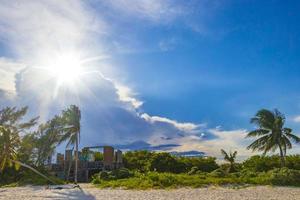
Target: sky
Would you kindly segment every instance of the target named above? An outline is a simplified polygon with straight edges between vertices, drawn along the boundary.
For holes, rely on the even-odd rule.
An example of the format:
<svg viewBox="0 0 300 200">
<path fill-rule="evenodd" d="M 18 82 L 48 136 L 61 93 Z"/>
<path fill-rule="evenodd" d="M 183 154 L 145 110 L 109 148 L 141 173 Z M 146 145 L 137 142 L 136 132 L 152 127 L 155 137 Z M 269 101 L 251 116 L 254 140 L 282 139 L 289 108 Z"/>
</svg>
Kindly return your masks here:
<svg viewBox="0 0 300 200">
<path fill-rule="evenodd" d="M 29 117 L 40 116 L 40 123 L 50 119 L 71 104 L 80 106 L 82 117 L 81 147 L 103 144 L 120 145 L 135 148 L 139 147 L 167 151 L 199 151 L 211 156 L 220 157 L 220 149 L 237 150 L 240 160 L 254 153 L 245 148 L 254 139 L 245 139 L 246 132 L 255 128 L 249 121 L 259 109 L 278 109 L 286 115 L 286 125 L 292 128 L 296 135 L 300 135 L 300 2 L 295 1 L 221 0 L 103 0 L 33 0 L 21 1 L 0 0 L 0 107 L 11 106 L 29 106 Z M 290 153 L 299 153 L 300 147 L 296 145 Z"/>
</svg>

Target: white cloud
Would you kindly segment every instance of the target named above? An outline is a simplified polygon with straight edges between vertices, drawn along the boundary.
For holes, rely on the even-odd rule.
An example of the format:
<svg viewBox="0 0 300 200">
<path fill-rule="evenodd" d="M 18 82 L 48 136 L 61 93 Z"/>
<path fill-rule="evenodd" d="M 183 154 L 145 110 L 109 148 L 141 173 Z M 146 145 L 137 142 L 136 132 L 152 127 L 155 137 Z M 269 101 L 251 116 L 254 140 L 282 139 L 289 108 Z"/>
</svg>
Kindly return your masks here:
<svg viewBox="0 0 300 200">
<path fill-rule="evenodd" d="M 44 115 L 48 111 L 52 115 L 57 113 L 68 104 L 75 103 L 82 106 L 83 114 L 88 121 L 83 122 L 83 127 L 89 142 L 94 142 L 95 138 L 107 142 L 118 142 L 119 138 L 134 139 L 145 139 L 160 135 L 172 136 L 180 133 L 183 137 L 176 137 L 172 140 L 181 145 L 178 150 L 198 149 L 217 156 L 216 146 L 222 148 L 240 148 L 242 130 L 232 131 L 209 130 L 218 137 L 209 141 L 204 140 L 200 130 L 206 125 L 187 122 L 181 122 L 161 116 L 151 116 L 146 113 L 138 113 L 137 109 L 143 105 L 143 101 L 139 100 L 133 90 L 125 84 L 103 75 L 98 69 L 97 63 L 95 74 L 100 75 L 96 80 L 92 76 L 82 81 L 75 91 L 66 87 L 54 95 L 51 91 L 55 90 L 56 85 L 48 76 L 35 68 L 46 63 L 58 54 L 70 51 L 79 51 L 80 55 L 91 57 L 102 55 L 102 44 L 94 38 L 101 38 L 102 34 L 110 34 L 109 22 L 103 20 L 101 16 L 94 15 L 93 10 L 81 1 L 77 0 L 68 1 L 54 0 L 50 1 L 44 0 L 38 1 L 29 0 L 25 1 L 9 1 L 1 2 L 0 11 L 0 38 L 4 45 L 15 53 L 14 57 L 21 62 L 5 58 L 0 58 L 0 90 L 18 93 L 18 98 L 12 103 L 29 105 L 34 110 L 35 114 Z M 113 8 L 127 15 L 149 20 L 156 23 L 170 22 L 185 12 L 183 8 L 174 4 L 168 0 L 134 0 L 129 2 L 124 0 L 109 1 Z M 160 43 L 161 50 L 168 50 L 175 41 L 171 41 Z M 26 66 L 26 70 L 22 69 Z"/>
<path fill-rule="evenodd" d="M 232 130 L 210 129 L 206 131 L 208 135 L 209 134 L 213 137 L 210 139 L 204 138 L 205 134 L 195 135 L 186 135 L 182 137 L 177 137 L 166 141 L 161 139 L 162 140 L 156 139 L 155 141 L 152 137 L 152 141 L 161 144 L 170 143 L 175 144 L 179 144 L 180 146 L 174 148 L 170 151 L 186 151 L 197 150 L 206 153 L 206 155 L 216 157 L 221 160 L 222 156 L 220 152 L 221 148 L 227 151 L 233 151 L 238 150 L 238 160 L 242 160 L 248 157 L 253 154 L 252 151 L 245 149 L 250 144 L 251 140 L 247 138 L 245 138 L 247 131 L 242 129 Z"/>
<path fill-rule="evenodd" d="M 16 94 L 16 84 L 15 86 L 16 80 L 16 73 L 18 72 L 26 66 L 24 64 L 15 62 L 6 58 L 0 57 L 0 90 L 4 90 L 4 91 L 12 94 Z"/>
<path fill-rule="evenodd" d="M 297 117 L 294 117 L 293 121 L 297 123 L 300 123 L 300 116 L 295 116 Z"/>
<path fill-rule="evenodd" d="M 137 109 L 138 108 L 143 105 L 143 102 L 134 97 L 136 95 L 132 90 L 132 89 L 124 85 L 119 84 L 115 83 L 115 86 L 117 90 L 117 93 L 119 97 L 120 101 L 126 102 L 133 106 L 133 108 Z"/>
<path fill-rule="evenodd" d="M 30 0 L 26 1 L 9 1 L 1 2 L 0 13 L 0 37 L 5 43 L 16 54 L 18 58 L 27 61 L 28 63 L 40 64 L 63 51 L 66 51 L 76 49 L 86 49 L 85 47 L 93 44 L 89 37 L 94 32 L 99 33 L 99 29 L 105 32 L 105 23 L 99 19 L 95 21 L 92 13 L 80 0 L 66 1 L 55 0 L 51 1 L 43 0 L 39 1 Z"/>
<path fill-rule="evenodd" d="M 187 133 L 198 132 L 200 128 L 205 126 L 205 124 L 197 124 L 186 122 L 185 123 L 179 122 L 175 120 L 173 120 L 163 117 L 155 116 L 151 116 L 146 113 L 144 113 L 140 115 L 141 117 L 142 118 L 151 123 L 155 123 L 160 122 L 167 123 L 172 125 L 178 129 Z"/>
<path fill-rule="evenodd" d="M 148 19 L 148 20 L 160 23 L 164 22 L 168 22 L 185 13 L 184 9 L 180 6 L 176 5 L 173 1 L 165 0 L 132 0 L 129 2 L 125 0 L 114 0 L 109 2 L 113 7 L 113 8 L 126 14 L 141 18 Z"/>
</svg>

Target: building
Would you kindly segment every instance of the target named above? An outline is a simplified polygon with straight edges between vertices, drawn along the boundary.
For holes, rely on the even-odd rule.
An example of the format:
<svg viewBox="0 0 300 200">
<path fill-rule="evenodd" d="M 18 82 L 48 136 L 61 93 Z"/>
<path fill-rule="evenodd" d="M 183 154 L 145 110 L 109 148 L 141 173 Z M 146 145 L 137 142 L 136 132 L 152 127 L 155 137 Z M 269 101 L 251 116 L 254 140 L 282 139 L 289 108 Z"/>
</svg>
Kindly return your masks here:
<svg viewBox="0 0 300 200">
<path fill-rule="evenodd" d="M 115 151 L 113 147 L 109 146 L 98 146 L 94 147 L 86 147 L 82 149 L 82 152 L 78 152 L 78 181 L 83 182 L 87 182 L 93 174 L 106 170 L 112 170 L 121 168 L 123 165 L 122 151 L 119 150 Z M 75 163 L 74 156 L 71 150 L 65 150 L 65 156 L 59 152 L 56 157 L 57 159 L 56 164 L 51 164 L 50 169 L 53 175 L 63 179 L 74 180 Z M 103 161 L 95 161 L 92 149 L 99 149 L 99 148 L 103 149 Z"/>
</svg>

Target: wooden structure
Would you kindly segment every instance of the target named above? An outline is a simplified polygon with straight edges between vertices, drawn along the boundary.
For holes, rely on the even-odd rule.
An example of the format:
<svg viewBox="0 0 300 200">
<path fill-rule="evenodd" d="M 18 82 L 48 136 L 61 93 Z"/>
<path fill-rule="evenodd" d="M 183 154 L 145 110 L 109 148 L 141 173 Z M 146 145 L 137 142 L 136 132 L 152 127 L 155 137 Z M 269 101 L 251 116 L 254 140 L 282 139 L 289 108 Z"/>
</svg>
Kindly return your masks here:
<svg viewBox="0 0 300 200">
<path fill-rule="evenodd" d="M 94 147 L 87 147 L 83 148 L 82 152 L 87 152 L 87 155 L 84 156 L 84 153 L 78 151 L 79 155 L 78 168 L 78 181 L 83 182 L 88 182 L 92 175 L 101 171 L 118 169 L 123 167 L 122 151 L 118 150 L 115 152 L 113 147 L 109 146 L 96 146 Z M 74 174 L 75 162 L 73 158 L 72 150 L 66 150 L 65 159 L 63 154 L 57 153 L 57 159 L 56 164 L 51 164 L 49 167 L 52 174 L 58 177 L 63 179 L 74 180 Z M 93 156 L 89 155 L 90 149 L 98 149 L 103 147 L 103 161 L 95 161 Z"/>
</svg>

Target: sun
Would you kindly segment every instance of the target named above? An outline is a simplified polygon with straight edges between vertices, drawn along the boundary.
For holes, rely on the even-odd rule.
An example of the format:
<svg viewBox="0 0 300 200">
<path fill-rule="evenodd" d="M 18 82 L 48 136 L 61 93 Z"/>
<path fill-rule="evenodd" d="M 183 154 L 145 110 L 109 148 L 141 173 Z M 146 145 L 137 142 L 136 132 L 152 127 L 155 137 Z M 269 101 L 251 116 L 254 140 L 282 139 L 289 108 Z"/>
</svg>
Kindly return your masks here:
<svg viewBox="0 0 300 200">
<path fill-rule="evenodd" d="M 48 68 L 52 75 L 57 79 L 59 84 L 65 84 L 72 83 L 79 79 L 83 71 L 79 57 L 73 54 L 63 54 L 59 56 L 58 56 Z"/>
</svg>

